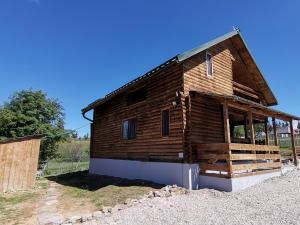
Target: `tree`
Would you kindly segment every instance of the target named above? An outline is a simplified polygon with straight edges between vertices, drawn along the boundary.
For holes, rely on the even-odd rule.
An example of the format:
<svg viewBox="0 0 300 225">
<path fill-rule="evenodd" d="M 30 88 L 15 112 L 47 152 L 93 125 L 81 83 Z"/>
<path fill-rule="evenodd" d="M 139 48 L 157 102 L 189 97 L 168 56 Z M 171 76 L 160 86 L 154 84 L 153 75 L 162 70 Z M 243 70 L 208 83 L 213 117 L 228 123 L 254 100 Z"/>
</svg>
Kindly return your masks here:
<svg viewBox="0 0 300 225">
<path fill-rule="evenodd" d="M 300 129 L 300 121 L 298 121 L 298 123 L 297 128 Z"/>
<path fill-rule="evenodd" d="M 51 99 L 47 97 L 47 94 L 41 91 L 35 91 L 31 90 L 25 90 L 14 93 L 11 98 L 0 107 L 0 139 L 20 137 L 31 135 L 36 135 L 41 134 L 46 136 L 42 141 L 40 155 L 40 160 L 43 161 L 56 156 L 58 142 L 64 140 L 66 137 L 64 130 L 64 110 L 63 108 L 57 99 Z"/>
<path fill-rule="evenodd" d="M 84 135 L 83 138 L 84 140 L 88 140 L 89 138 L 89 134 L 88 133 Z"/>
</svg>

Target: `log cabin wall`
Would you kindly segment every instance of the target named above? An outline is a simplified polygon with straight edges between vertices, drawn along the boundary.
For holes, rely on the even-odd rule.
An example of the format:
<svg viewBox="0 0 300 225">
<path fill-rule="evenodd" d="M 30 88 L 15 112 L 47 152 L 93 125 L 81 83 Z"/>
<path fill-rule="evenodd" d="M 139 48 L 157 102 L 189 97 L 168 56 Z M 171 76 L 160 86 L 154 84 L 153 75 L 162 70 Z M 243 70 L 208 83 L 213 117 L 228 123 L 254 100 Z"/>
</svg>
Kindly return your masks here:
<svg viewBox="0 0 300 225">
<path fill-rule="evenodd" d="M 234 95 L 233 88 L 234 73 L 233 68 L 245 69 L 246 72 L 245 66 L 235 48 L 230 40 L 227 40 L 210 48 L 206 51 L 201 52 L 186 60 L 183 65 L 184 75 L 184 95 L 188 97 L 190 91 L 209 92 L 228 95 Z M 194 161 L 196 152 L 193 150 L 193 146 L 197 143 L 224 143 L 224 129 L 222 113 L 222 109 L 220 103 L 205 97 L 199 97 L 195 98 L 191 95 L 190 102 L 190 109 L 188 110 L 184 107 L 184 114 L 189 115 L 189 116 L 184 117 L 184 124 L 186 124 L 185 137 L 185 150 L 188 154 L 188 158 L 190 162 Z M 212 53 L 213 61 L 213 74 L 210 78 L 207 74 L 206 52 Z M 242 73 L 239 73 L 237 77 L 241 77 Z M 235 72 L 241 72 L 236 70 Z M 249 74 L 243 74 L 247 76 Z"/>
<path fill-rule="evenodd" d="M 190 147 L 191 151 L 190 162 L 194 162 L 197 157 L 197 144 L 220 143 L 224 143 L 224 127 L 222 106 L 219 101 L 217 101 L 211 98 L 198 96 L 196 97 L 192 95 L 191 98 L 190 129 L 189 133 L 190 135 L 189 137 L 191 145 Z"/>
<path fill-rule="evenodd" d="M 196 143 L 202 144 L 207 143 L 224 143 L 224 134 L 223 115 L 222 106 L 219 101 L 217 101 L 211 98 L 205 97 L 198 97 L 200 96 L 194 97 L 192 95 L 191 100 L 191 139 L 192 145 Z"/>
<path fill-rule="evenodd" d="M 93 139 L 91 150 L 91 158 L 97 158 L 130 159 L 134 160 L 159 161 L 180 162 L 184 160 L 179 158 L 179 153 L 183 151 L 183 117 L 181 103 L 176 107 L 172 107 L 172 101 L 175 101 L 176 91 L 183 91 L 183 73 L 181 64 L 172 64 L 174 65 L 160 71 L 158 75 L 153 76 L 136 86 L 128 92 L 115 97 L 94 110 Z M 130 118 L 135 118 L 137 122 L 136 135 L 136 139 L 128 140 L 124 140 L 121 133 L 122 127 L 122 121 Z M 146 88 L 146 100 L 140 102 L 132 105 L 127 106 L 126 95 L 132 91 L 137 90 L 142 87 Z M 169 137 L 162 137 L 161 130 L 161 116 L 162 110 L 170 108 L 170 132 Z"/>
<path fill-rule="evenodd" d="M 232 95 L 233 93 L 232 83 L 233 79 L 233 72 L 232 68 L 234 57 L 232 54 L 233 47 L 229 39 L 225 41 L 206 50 L 212 55 L 213 61 L 213 75 L 210 77 L 207 76 L 206 55 L 206 51 L 201 52 L 186 60 L 183 65 L 184 69 L 184 91 L 185 95 L 188 95 L 190 91 L 211 92 L 221 94 Z"/>
<path fill-rule="evenodd" d="M 214 93 L 230 95 L 235 94 L 247 99 L 261 103 L 265 102 L 257 84 L 253 78 L 253 76 L 230 39 L 229 39 L 212 47 L 207 50 L 197 54 L 184 62 L 184 88 L 186 96 L 191 91 L 212 92 Z M 250 88 L 250 96 L 254 91 L 259 98 L 255 99 L 246 95 L 241 94 L 234 91 L 233 82 L 244 85 L 246 89 Z M 207 76 L 206 52 L 212 53 L 213 61 L 213 75 L 210 77 Z"/>
</svg>

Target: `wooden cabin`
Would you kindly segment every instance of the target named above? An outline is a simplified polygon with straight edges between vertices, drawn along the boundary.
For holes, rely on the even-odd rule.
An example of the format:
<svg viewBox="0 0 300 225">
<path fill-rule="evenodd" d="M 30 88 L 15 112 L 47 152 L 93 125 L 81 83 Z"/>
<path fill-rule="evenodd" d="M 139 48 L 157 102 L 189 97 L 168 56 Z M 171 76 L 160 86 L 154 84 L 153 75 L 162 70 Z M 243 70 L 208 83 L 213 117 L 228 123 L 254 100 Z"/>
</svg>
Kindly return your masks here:
<svg viewBox="0 0 300 225">
<path fill-rule="evenodd" d="M 277 105 L 277 100 L 254 60 L 239 31 L 235 30 L 205 44 L 172 58 L 150 71 L 91 104 L 82 110 L 83 116 L 88 119 L 85 115 L 88 111 L 93 110 L 93 117 L 91 127 L 91 160 L 90 169 L 91 173 L 115 176 L 136 179 L 144 179 L 165 184 L 175 184 L 189 188 L 195 189 L 203 187 L 211 187 L 229 191 L 241 189 L 248 184 L 253 184 L 271 176 L 280 174 L 281 165 L 280 152 L 277 139 L 275 134 L 274 146 L 269 144 L 268 125 L 267 121 L 272 119 L 275 127 L 275 118 L 287 121 L 292 125 L 292 120 L 299 117 L 272 109 L 270 106 Z M 255 129 L 258 125 L 265 128 L 265 140 L 257 140 Z M 294 161 L 297 165 L 297 158 L 295 152 L 294 135 L 292 134 Z M 237 135 L 237 128 L 243 135 Z"/>
</svg>

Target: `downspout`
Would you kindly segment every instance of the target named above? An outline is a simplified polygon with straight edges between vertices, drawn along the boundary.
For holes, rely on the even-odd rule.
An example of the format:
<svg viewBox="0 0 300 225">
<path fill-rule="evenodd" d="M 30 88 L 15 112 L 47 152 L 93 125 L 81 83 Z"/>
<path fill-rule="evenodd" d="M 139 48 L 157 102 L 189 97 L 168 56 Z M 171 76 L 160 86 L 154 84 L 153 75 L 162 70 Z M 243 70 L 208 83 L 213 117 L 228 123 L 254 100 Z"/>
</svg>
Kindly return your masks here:
<svg viewBox="0 0 300 225">
<path fill-rule="evenodd" d="M 83 119 L 84 118 L 89 121 L 93 123 L 93 120 L 89 118 L 85 115 L 86 113 L 86 111 L 82 112 Z"/>
</svg>

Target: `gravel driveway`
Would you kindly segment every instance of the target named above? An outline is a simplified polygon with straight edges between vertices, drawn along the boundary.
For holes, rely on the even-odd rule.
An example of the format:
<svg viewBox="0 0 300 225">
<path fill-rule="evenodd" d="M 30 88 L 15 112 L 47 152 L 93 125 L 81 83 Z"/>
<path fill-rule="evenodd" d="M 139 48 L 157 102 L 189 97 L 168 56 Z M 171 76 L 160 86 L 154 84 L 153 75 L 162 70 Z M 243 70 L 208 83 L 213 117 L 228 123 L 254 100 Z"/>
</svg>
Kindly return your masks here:
<svg viewBox="0 0 300 225">
<path fill-rule="evenodd" d="M 238 225 L 247 224 L 260 224 L 264 225 L 269 224 L 296 224 L 300 225 L 300 170 L 289 173 L 281 177 L 271 179 L 265 182 L 238 193 L 225 193 L 206 189 L 197 191 L 193 191 L 187 195 L 178 195 L 167 198 L 155 198 L 115 213 L 110 216 L 105 218 L 100 224 L 113 224 L 132 225 L 139 224 L 144 225 L 153 224 L 157 225 L 176 224 L 197 224 L 210 225 L 225 224 L 229 225 L 234 224 Z"/>
</svg>

